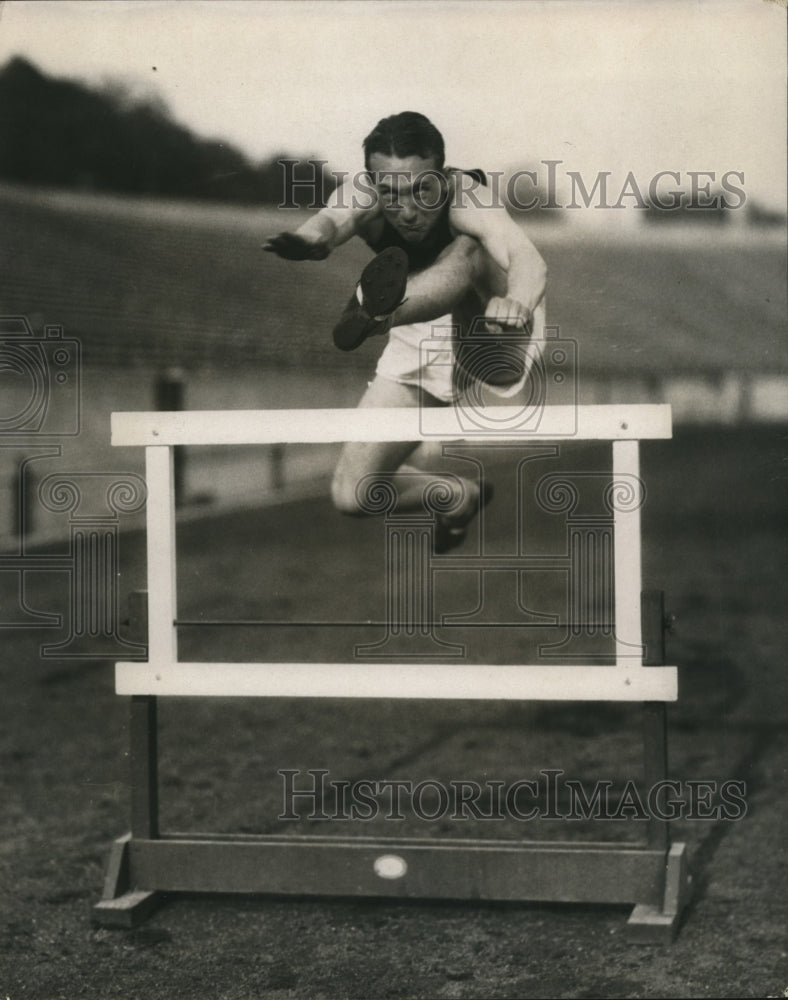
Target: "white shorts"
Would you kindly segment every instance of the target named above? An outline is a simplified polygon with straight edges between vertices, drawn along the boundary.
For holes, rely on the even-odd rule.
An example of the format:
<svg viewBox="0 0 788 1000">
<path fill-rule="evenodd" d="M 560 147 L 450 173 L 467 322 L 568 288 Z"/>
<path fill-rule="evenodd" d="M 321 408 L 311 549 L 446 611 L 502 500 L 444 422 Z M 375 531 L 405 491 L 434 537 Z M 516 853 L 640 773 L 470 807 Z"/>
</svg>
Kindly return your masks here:
<svg viewBox="0 0 788 1000">
<path fill-rule="evenodd" d="M 389 339 L 378 361 L 376 374 L 399 383 L 418 387 L 445 403 L 457 402 L 466 393 L 480 388 L 481 384 L 465 373 L 458 374 L 455 370 L 453 334 L 457 327 L 449 314 L 428 322 L 391 327 Z M 513 399 L 524 387 L 535 358 L 539 355 L 544 338 L 545 314 L 544 305 L 540 304 L 534 312 L 533 330 L 526 356 L 525 370 L 515 383 L 503 385 L 483 384 L 484 395 L 492 402 L 496 399 Z"/>
</svg>

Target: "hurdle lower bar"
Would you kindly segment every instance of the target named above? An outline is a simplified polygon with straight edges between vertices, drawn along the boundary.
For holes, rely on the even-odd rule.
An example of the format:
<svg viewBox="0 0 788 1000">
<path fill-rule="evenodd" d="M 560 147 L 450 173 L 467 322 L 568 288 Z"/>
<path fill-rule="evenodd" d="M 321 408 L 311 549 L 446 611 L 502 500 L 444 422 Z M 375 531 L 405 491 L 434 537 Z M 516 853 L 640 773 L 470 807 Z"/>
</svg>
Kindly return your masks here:
<svg viewBox="0 0 788 1000">
<path fill-rule="evenodd" d="M 305 411 L 229 413 L 113 414 L 113 444 L 145 444 L 149 493 L 148 517 L 149 615 L 149 664 L 117 664 L 117 692 L 131 695 L 132 832 L 114 843 L 102 901 L 93 910 L 97 922 L 130 927 L 144 919 L 168 892 L 230 892 L 287 895 L 353 895 L 385 897 L 616 903 L 635 903 L 628 927 L 633 938 L 652 942 L 672 939 L 688 894 L 685 846 L 670 843 L 666 821 L 650 820 L 646 845 L 595 843 L 514 843 L 506 841 L 206 836 L 163 834 L 158 830 L 158 801 L 156 704 L 158 695 L 337 696 L 337 665 L 291 665 L 284 680 L 272 664 L 231 664 L 218 685 L 209 665 L 177 662 L 172 447 L 179 444 L 232 444 L 295 441 L 388 440 L 465 437 L 452 409 L 426 412 L 429 427 L 423 428 L 424 411 Z M 616 622 L 624 624 L 627 638 L 613 668 L 522 668 L 513 692 L 507 668 L 463 667 L 465 684 L 447 684 L 438 672 L 425 689 L 415 673 L 405 697 L 538 698 L 643 701 L 646 778 L 654 782 L 667 776 L 665 701 L 677 698 L 675 667 L 650 668 L 664 663 L 661 638 L 641 662 L 632 657 L 632 638 L 661 636 L 665 618 L 661 600 L 636 600 L 640 585 L 640 516 L 631 512 L 616 518 L 616 540 L 635 550 L 616 562 Z M 554 408 L 543 426 L 522 435 L 526 440 L 568 438 L 613 441 L 614 471 L 637 475 L 638 439 L 671 436 L 668 406 Z M 375 681 L 369 666 L 345 665 L 344 694 L 360 697 L 403 697 Z M 467 435 L 477 440 L 499 440 L 503 408 L 496 408 L 492 433 Z"/>
<path fill-rule="evenodd" d="M 155 886 L 156 892 L 177 892 L 425 898 L 512 901 L 522 900 L 626 904 L 636 900 L 660 910 L 664 893 L 665 853 L 660 849 L 605 843 L 521 843 L 499 840 L 403 839 L 317 836 L 246 837 L 166 834 L 154 839 L 128 838 L 121 840 L 136 887 Z M 385 860 L 393 861 L 397 876 L 377 874 Z"/>
</svg>

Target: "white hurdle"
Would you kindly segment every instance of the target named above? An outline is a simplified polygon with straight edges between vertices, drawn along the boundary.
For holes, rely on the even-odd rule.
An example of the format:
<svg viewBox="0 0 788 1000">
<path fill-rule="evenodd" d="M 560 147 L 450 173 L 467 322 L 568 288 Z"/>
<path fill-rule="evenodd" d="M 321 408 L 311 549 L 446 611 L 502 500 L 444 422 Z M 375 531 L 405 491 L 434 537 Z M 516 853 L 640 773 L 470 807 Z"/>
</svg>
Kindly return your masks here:
<svg viewBox="0 0 788 1000">
<path fill-rule="evenodd" d="M 609 440 L 613 442 L 613 482 L 639 476 L 639 440 L 665 438 L 671 435 L 670 407 L 659 405 L 545 407 L 538 428 L 516 426 L 524 411 L 516 406 L 475 411 L 469 427 L 455 408 L 347 410 L 207 411 L 112 414 L 112 445 L 146 447 L 149 584 L 148 589 L 149 655 L 147 664 L 120 661 L 116 667 L 116 691 L 120 695 L 407 698 L 449 699 L 675 701 L 678 693 L 676 667 L 643 668 L 642 657 L 632 652 L 641 646 L 641 606 L 640 514 L 638 506 L 614 511 L 615 623 L 618 642 L 616 666 L 536 664 L 508 667 L 490 665 L 434 666 L 427 673 L 411 664 L 388 664 L 385 671 L 357 663 L 184 663 L 177 658 L 175 535 L 172 450 L 175 446 L 418 440 L 501 441 L 516 441 Z"/>
<path fill-rule="evenodd" d="M 612 506 L 615 655 L 610 667 L 595 663 L 499 665 L 400 663 L 277 663 L 179 662 L 178 655 L 173 448 L 180 446 L 325 443 L 355 441 L 531 442 L 606 441 L 612 445 L 612 490 L 619 482 L 639 482 L 639 442 L 672 436 L 670 407 L 662 405 L 546 406 L 536 415 L 513 406 L 469 411 L 451 407 L 418 409 L 131 412 L 112 414 L 112 445 L 145 447 L 147 484 L 148 660 L 116 663 L 116 692 L 132 697 L 132 833 L 116 842 L 102 900 L 95 908 L 96 920 L 129 926 L 144 918 L 159 892 L 198 891 L 386 895 L 442 898 L 527 899 L 636 903 L 629 925 L 637 936 L 665 940 L 675 933 L 687 886 L 683 845 L 670 845 L 666 822 L 650 820 L 646 846 L 599 843 L 522 844 L 492 841 L 375 841 L 368 838 L 227 838 L 161 834 L 158 828 L 156 700 L 159 696 L 307 697 L 645 702 L 646 780 L 659 781 L 666 776 L 665 703 L 678 699 L 677 668 L 662 664 L 662 602 L 642 599 L 640 502 Z M 375 861 L 385 854 L 401 857 L 407 880 L 380 879 Z"/>
</svg>

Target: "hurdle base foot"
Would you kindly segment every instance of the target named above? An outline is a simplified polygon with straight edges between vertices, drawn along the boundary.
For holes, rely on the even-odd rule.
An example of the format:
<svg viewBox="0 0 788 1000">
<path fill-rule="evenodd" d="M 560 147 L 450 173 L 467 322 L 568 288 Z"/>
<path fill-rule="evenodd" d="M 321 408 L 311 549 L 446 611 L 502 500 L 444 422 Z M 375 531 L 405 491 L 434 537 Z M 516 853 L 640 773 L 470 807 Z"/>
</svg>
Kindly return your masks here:
<svg viewBox="0 0 788 1000">
<path fill-rule="evenodd" d="M 680 914 L 666 914 L 657 907 L 645 904 L 638 904 L 633 909 L 626 926 L 626 932 L 627 940 L 633 943 L 644 944 L 670 944 L 675 938 L 677 933 Z"/>
<path fill-rule="evenodd" d="M 137 926 L 148 918 L 163 902 L 165 897 L 161 892 L 135 889 L 130 886 L 129 849 L 132 834 L 127 834 L 113 841 L 102 898 L 92 909 L 92 922 L 107 927 L 132 928 Z"/>
<path fill-rule="evenodd" d="M 151 916 L 153 912 L 161 906 L 165 898 L 164 894 L 154 891 L 132 890 L 112 899 L 103 899 L 94 905 L 92 912 L 93 922 L 101 926 L 128 929 L 135 928 Z"/>
<path fill-rule="evenodd" d="M 670 944 L 676 937 L 685 908 L 689 900 L 691 892 L 691 878 L 688 873 L 686 844 L 677 842 L 671 846 L 667 856 L 665 882 L 664 898 L 662 907 L 646 904 L 638 904 L 633 908 L 626 926 L 627 939 L 633 943 L 646 944 Z"/>
</svg>

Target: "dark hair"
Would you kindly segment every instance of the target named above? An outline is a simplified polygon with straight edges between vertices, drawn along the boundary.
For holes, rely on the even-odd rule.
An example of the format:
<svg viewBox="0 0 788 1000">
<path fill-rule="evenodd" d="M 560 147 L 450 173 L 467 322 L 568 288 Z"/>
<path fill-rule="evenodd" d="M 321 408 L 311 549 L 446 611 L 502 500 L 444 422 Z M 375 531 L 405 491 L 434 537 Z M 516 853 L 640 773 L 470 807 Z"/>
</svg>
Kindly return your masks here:
<svg viewBox="0 0 788 1000">
<path fill-rule="evenodd" d="M 443 137 L 434 125 L 421 113 L 406 111 L 380 120 L 363 142 L 365 165 L 368 170 L 370 157 L 375 153 L 402 158 L 415 155 L 425 159 L 435 158 L 437 169 L 443 169 L 445 152 Z"/>
</svg>

